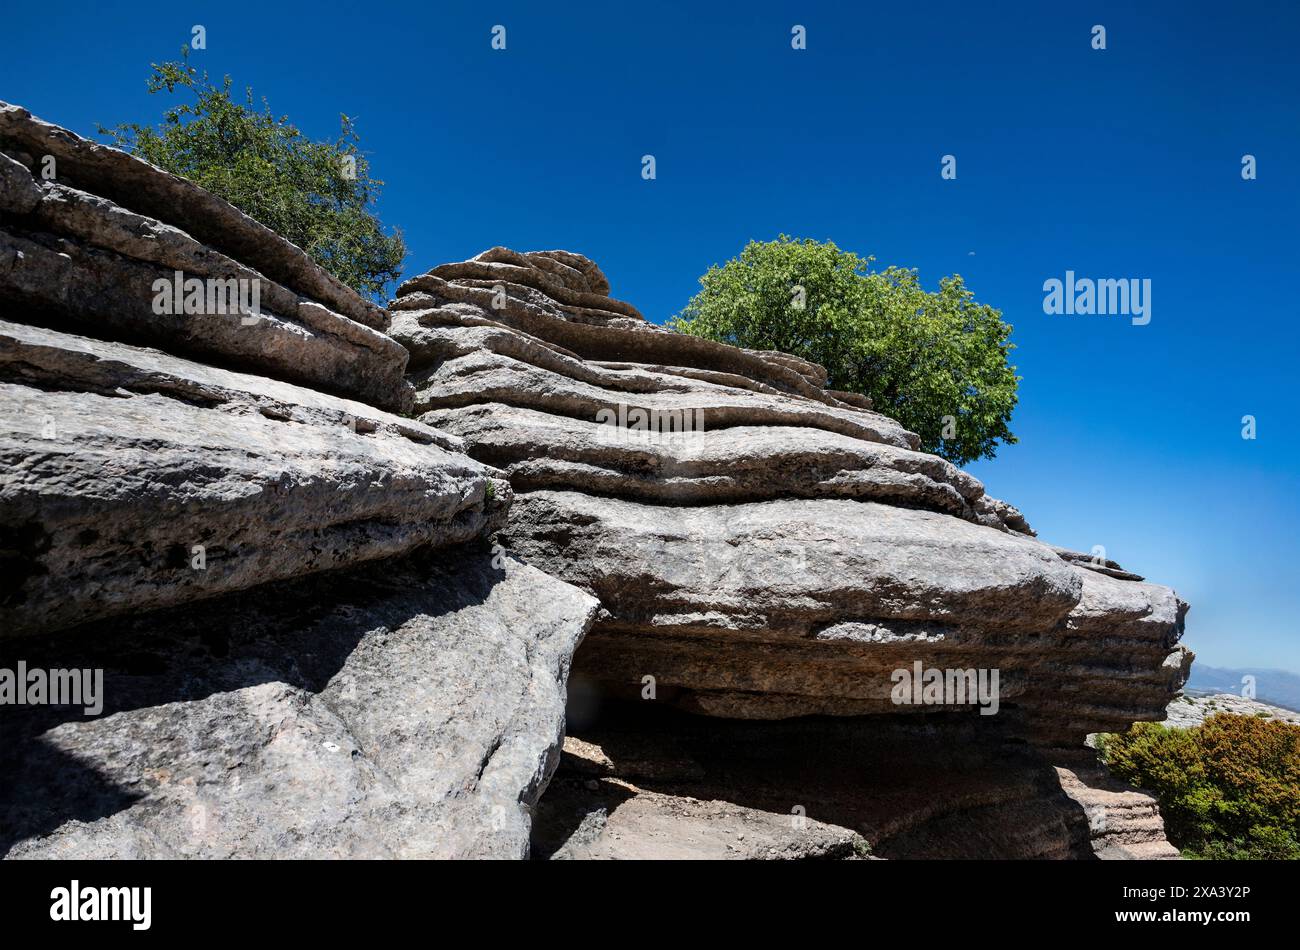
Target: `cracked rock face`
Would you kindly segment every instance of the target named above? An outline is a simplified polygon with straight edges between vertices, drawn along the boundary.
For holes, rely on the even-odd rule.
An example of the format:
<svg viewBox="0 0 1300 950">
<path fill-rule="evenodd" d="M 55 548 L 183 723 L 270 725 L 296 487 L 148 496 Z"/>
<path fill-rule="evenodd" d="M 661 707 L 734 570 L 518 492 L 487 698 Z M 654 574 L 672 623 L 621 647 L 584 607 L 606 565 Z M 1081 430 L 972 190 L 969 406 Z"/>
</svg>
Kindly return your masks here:
<svg viewBox="0 0 1300 950">
<path fill-rule="evenodd" d="M 99 718 L 84 718 L 80 709 L 29 707 L 5 715 L 6 782 L 0 784 L 0 853 L 13 858 L 522 858 L 528 855 L 532 811 L 558 761 L 564 729 L 564 693 L 570 658 L 598 607 L 591 597 L 512 558 L 497 558 L 485 547 L 469 547 L 423 559 L 265 587 L 209 603 L 202 611 L 173 610 L 85 627 L 78 636 L 28 645 L 22 654 L 30 665 L 104 669 L 105 710 Z"/>
<path fill-rule="evenodd" d="M 609 283 L 593 262 L 575 255 L 494 248 L 469 261 L 441 266 L 400 286 L 389 332 L 411 352 L 408 370 L 421 420 L 462 437 L 471 456 L 504 470 L 516 493 L 502 539 L 530 562 L 595 594 L 604 608 L 576 661 L 577 669 L 615 694 L 639 695 L 651 681 L 658 697 L 695 712 L 734 718 L 777 719 L 808 715 L 980 713 L 971 702 L 895 703 L 893 671 L 913 667 L 999 671 L 1000 719 L 1012 733 L 1046 747 L 1080 747 L 1087 733 L 1125 728 L 1134 720 L 1158 720 L 1185 678 L 1191 655 L 1178 645 L 1186 606 L 1174 593 L 1122 568 L 1039 542 L 1018 510 L 986 495 L 978 480 L 918 448 L 918 438 L 859 397 L 835 391 L 822 368 L 783 354 L 747 351 L 675 333 L 647 323 L 633 307 L 610 296 Z"/>
</svg>

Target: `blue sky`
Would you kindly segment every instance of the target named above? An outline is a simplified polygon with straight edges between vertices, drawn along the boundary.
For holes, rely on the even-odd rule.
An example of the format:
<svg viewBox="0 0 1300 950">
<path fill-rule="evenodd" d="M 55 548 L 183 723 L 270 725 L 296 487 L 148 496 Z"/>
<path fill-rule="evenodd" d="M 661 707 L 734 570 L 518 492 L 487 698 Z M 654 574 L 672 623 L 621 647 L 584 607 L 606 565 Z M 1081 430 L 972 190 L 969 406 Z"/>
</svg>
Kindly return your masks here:
<svg viewBox="0 0 1300 950">
<path fill-rule="evenodd" d="M 341 111 L 356 118 L 375 175 L 388 182 L 378 211 L 407 236 L 409 274 L 501 244 L 519 249 L 568 248 L 597 259 L 619 295 L 659 322 L 682 307 L 707 265 L 733 257 L 750 238 L 813 237 L 918 270 L 927 286 L 954 272 L 1013 325 L 1022 398 L 1012 424 L 1022 442 L 971 468 L 993 493 L 1021 506 L 1043 539 L 1085 551 L 1098 544 L 1127 567 L 1175 587 L 1192 605 L 1186 641 L 1211 665 L 1300 668 L 1296 441 L 1293 434 L 1300 317 L 1295 288 L 1300 202 L 1300 3 L 746 4 L 743 14 L 713 11 L 703 4 L 304 3 L 12 4 L 0 40 L 0 97 L 84 134 L 121 121 L 157 121 L 165 101 L 144 91 L 149 62 L 175 57 L 195 23 L 206 26 L 208 47 L 193 62 L 251 87 L 315 138 L 332 137 Z M 1152 322 L 1136 328 L 1124 317 L 1044 315 L 1042 282 L 1069 269 L 1088 277 L 1151 279 Z M 656 155 L 657 180 L 641 180 L 641 155 Z M 1241 180 L 1241 156 L 1257 157 L 1258 180 Z M 942 155 L 957 156 L 957 180 L 940 179 Z M 807 27 L 807 50 L 791 50 L 791 25 Z M 1241 416 L 1257 417 L 1258 439 L 1241 439 Z M 494 24 L 507 27 L 507 50 L 489 48 Z M 1092 25 L 1107 27 L 1107 50 L 1090 48 Z"/>
</svg>

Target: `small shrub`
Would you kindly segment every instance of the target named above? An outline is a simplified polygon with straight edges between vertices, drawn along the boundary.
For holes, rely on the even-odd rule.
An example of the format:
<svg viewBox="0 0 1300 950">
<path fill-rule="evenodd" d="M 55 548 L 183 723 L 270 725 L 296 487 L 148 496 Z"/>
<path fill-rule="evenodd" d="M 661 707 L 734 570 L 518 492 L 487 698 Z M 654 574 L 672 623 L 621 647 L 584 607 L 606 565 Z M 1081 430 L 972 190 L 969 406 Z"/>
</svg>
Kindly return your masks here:
<svg viewBox="0 0 1300 950">
<path fill-rule="evenodd" d="M 1157 795 L 1169 839 L 1193 858 L 1300 859 L 1300 728 L 1272 718 L 1215 713 L 1198 727 L 1177 730 L 1155 723 L 1136 723 L 1127 733 L 1107 736 L 1098 744 L 1102 759 L 1116 776 Z"/>
</svg>

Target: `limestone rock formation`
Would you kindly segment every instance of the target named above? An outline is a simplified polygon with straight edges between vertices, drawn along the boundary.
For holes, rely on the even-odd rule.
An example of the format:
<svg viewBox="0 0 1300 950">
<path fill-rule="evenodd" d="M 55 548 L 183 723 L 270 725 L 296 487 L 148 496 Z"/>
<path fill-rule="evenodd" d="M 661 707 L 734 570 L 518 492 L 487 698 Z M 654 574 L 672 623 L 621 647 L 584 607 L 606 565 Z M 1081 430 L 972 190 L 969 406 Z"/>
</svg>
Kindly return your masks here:
<svg viewBox="0 0 1300 950">
<path fill-rule="evenodd" d="M 421 421 L 461 436 L 471 456 L 504 471 L 516 494 L 501 540 L 527 561 L 596 595 L 603 609 L 575 659 L 575 672 L 602 705 L 640 696 L 711 718 L 665 728 L 706 743 L 684 775 L 656 745 L 663 725 L 639 724 L 617 742 L 632 754 L 594 777 L 578 742 L 599 760 L 609 748 L 600 724 L 577 731 L 537 831 L 539 850 L 557 857 L 857 855 L 862 835 L 878 856 L 1173 857 L 1151 796 L 1111 784 L 1083 745 L 1086 735 L 1158 718 L 1186 676 L 1192 655 L 1179 645 L 1187 604 L 1117 564 L 1038 542 L 1022 514 L 947 461 L 918 451 L 918 439 L 860 397 L 830 389 L 824 369 L 783 354 L 747 351 L 666 331 L 610 295 L 609 282 L 592 261 L 564 252 L 519 253 L 496 247 L 467 262 L 441 266 L 400 286 L 389 332 L 410 351 L 409 372 Z M 899 705 L 894 673 L 921 669 L 999 673 L 997 715 L 982 715 L 972 694 Z M 737 736 L 782 752 L 754 769 L 727 758 Z M 768 789 L 760 776 L 787 770 L 801 776 L 801 791 Z M 807 815 L 812 833 L 787 833 L 784 815 L 806 798 Z M 799 748 L 827 748 L 838 743 L 824 774 L 795 754 Z"/>
<path fill-rule="evenodd" d="M 532 810 L 558 759 L 564 728 L 564 689 L 570 658 L 597 606 L 593 598 L 509 557 L 474 547 L 356 571 L 345 578 L 313 577 L 221 598 L 200 610 L 174 609 L 142 618 L 100 622 L 72 636 L 22 645 L 30 665 L 105 669 L 103 715 L 86 719 L 81 710 L 31 706 L 10 713 L 4 722 L 7 780 L 0 784 L 0 851 L 16 858 L 527 857 Z M 14 641 L 0 641 L 1 665 L 12 667 Z"/>
<path fill-rule="evenodd" d="M 441 266 L 400 286 L 389 332 L 411 351 L 409 371 L 421 420 L 463 437 L 470 455 L 505 471 L 517 494 L 503 539 L 528 561 L 597 595 L 604 610 L 578 657 L 577 669 L 615 691 L 635 696 L 651 676 L 660 697 L 697 712 L 735 718 L 925 713 L 935 706 L 899 706 L 892 699 L 892 672 L 920 660 L 926 668 L 1000 670 L 1001 718 L 1012 732 L 1044 746 L 1080 746 L 1087 734 L 1158 718 L 1185 677 L 1189 656 L 1178 644 L 1186 606 L 1170 591 L 1106 563 L 1041 543 L 1015 508 L 987 496 L 978 480 L 917 448 L 918 438 L 860 399 L 826 389 L 826 371 L 790 356 L 741 350 L 664 330 L 643 320 L 634 308 L 609 296 L 608 281 L 591 260 L 557 252 L 518 253 L 496 247 L 467 262 Z M 979 715 L 972 704 L 940 703 L 941 709 Z"/>
<path fill-rule="evenodd" d="M 105 671 L 101 711 L 89 715 L 43 694 L 28 705 L 0 705 L 0 855 L 15 857 L 527 856 L 533 809 L 559 759 L 570 658 L 595 614 L 594 598 L 486 544 L 507 516 L 512 490 L 500 472 L 465 455 L 460 438 L 410 418 L 405 349 L 382 332 L 388 315 L 326 274 L 300 250 L 193 184 L 0 104 L 0 623 L 0 670 Z"/>
<path fill-rule="evenodd" d="M 1162 717 L 1191 660 L 1178 644 L 1187 604 L 1115 563 L 1043 544 L 1015 507 L 988 496 L 979 480 L 919 448 L 918 437 L 803 359 L 695 339 L 647 323 L 588 258 L 569 252 L 492 250 L 406 281 L 387 312 L 341 284 L 290 243 L 197 186 L 0 102 L 0 667 L 105 669 L 103 716 L 51 704 L 3 710 L 0 853 L 13 857 L 525 857 L 625 857 L 1168 857 L 1152 799 L 1105 783 L 1082 737 Z M 907 670 L 970 671 L 973 692 L 900 704 L 894 674 Z M 562 758 L 569 665 L 580 678 L 568 697 L 575 717 Z"/>
</svg>

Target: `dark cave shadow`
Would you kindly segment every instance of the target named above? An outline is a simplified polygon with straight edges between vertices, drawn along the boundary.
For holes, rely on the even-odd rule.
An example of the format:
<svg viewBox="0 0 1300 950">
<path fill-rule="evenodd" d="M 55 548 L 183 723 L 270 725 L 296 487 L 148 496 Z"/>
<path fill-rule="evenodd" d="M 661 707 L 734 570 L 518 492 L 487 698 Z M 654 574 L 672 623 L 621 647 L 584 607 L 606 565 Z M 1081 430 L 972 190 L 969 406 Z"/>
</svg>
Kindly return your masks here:
<svg viewBox="0 0 1300 950">
<path fill-rule="evenodd" d="M 801 805 L 808 818 L 852 829 L 867 837 L 876 856 L 890 858 L 1006 859 L 1035 856 L 1035 847 L 1049 848 L 1060 857 L 1095 860 L 1086 810 L 1063 792 L 1054 768 L 1033 750 L 965 717 L 935 714 L 888 717 L 810 717 L 768 721 L 722 719 L 691 714 L 661 703 L 605 698 L 595 714 L 585 708 L 568 734 L 598 745 L 614 765 L 614 773 L 649 791 L 717 800 L 785 816 Z"/>
<path fill-rule="evenodd" d="M 103 669 L 103 716 L 194 700 L 275 681 L 318 694 L 341 669 L 366 634 L 381 627 L 394 630 L 417 615 L 437 616 L 483 602 L 502 575 L 474 544 L 432 552 L 418 552 L 403 559 L 265 585 L 176 608 L 86 624 L 56 635 L 0 643 L 0 667 L 14 669 L 20 659 L 31 669 Z M 90 822 L 113 815 L 143 798 L 141 793 L 119 786 L 93 766 L 59 748 L 49 734 L 64 724 L 89 721 L 81 707 L 0 706 L 0 858 L 22 841 L 47 835 L 71 820 Z"/>
</svg>

